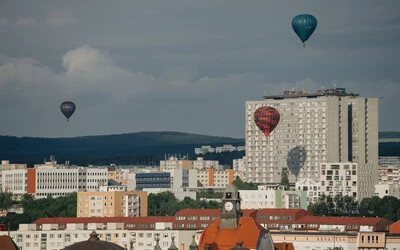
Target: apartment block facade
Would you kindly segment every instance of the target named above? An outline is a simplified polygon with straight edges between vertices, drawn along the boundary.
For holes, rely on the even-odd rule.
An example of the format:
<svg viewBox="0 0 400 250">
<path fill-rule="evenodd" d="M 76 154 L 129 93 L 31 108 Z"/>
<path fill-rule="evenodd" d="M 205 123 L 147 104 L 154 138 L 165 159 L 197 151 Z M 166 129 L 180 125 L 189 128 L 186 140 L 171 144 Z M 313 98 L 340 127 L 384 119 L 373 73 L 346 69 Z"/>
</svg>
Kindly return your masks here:
<svg viewBox="0 0 400 250">
<path fill-rule="evenodd" d="M 266 96 L 264 101 L 246 101 L 246 146 L 245 169 L 245 180 L 257 183 L 279 183 L 281 179 L 281 173 L 284 168 L 288 169 L 290 182 L 294 183 L 297 179 L 310 178 L 318 182 L 320 173 L 320 164 L 324 162 L 354 162 L 359 164 L 360 184 L 364 182 L 369 187 L 362 196 L 373 196 L 373 186 L 377 181 L 378 157 L 378 98 L 363 98 L 355 94 L 346 93 L 345 89 L 336 88 L 327 90 L 321 90 L 314 93 L 295 91 L 285 91 L 282 95 Z M 263 106 L 269 106 L 278 110 L 280 114 L 280 122 L 267 139 L 254 123 L 254 111 Z"/>
<path fill-rule="evenodd" d="M 147 216 L 147 192 L 133 191 L 126 192 L 122 191 L 112 191 L 108 192 L 78 192 L 77 203 L 77 217 L 134 217 Z"/>
</svg>

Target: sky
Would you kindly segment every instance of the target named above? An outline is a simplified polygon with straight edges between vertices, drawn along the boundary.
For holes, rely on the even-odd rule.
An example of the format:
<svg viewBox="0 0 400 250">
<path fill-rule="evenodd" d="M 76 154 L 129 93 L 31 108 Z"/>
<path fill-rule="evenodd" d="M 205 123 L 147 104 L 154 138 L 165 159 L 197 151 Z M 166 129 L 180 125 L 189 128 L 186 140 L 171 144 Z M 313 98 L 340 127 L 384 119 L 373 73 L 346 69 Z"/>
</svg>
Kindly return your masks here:
<svg viewBox="0 0 400 250">
<path fill-rule="evenodd" d="M 245 134 L 245 100 L 262 100 L 263 94 L 277 94 L 290 89 L 305 90 L 314 92 L 322 88 L 343 87 L 364 97 L 382 97 L 379 102 L 379 131 L 400 131 L 400 1 L 305 1 L 181 0 L 77 1 L 42 0 L 30 1 L 1 0 L 0 5 L 0 135 L 47 137 L 64 137 L 152 131 L 176 131 L 243 138 Z M 315 15 L 319 25 L 304 49 L 291 26 L 292 17 L 305 13 Z M 68 123 L 58 108 L 62 101 L 73 101 L 78 107 Z"/>
</svg>

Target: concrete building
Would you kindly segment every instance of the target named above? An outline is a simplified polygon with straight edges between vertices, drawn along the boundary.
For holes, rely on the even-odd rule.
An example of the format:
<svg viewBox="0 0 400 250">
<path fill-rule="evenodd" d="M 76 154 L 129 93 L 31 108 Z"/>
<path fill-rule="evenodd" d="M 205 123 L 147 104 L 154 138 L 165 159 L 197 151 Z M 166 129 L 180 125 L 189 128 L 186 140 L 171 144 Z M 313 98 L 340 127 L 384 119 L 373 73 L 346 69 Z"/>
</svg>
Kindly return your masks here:
<svg viewBox="0 0 400 250">
<path fill-rule="evenodd" d="M 214 169 L 218 169 L 219 165 L 219 162 L 217 161 L 209 160 L 205 160 L 201 157 L 197 157 L 197 159 L 193 161 L 193 168 L 198 170 L 202 170 L 210 168 Z"/>
<path fill-rule="evenodd" d="M 242 178 L 242 172 L 231 169 L 221 170 L 208 169 L 204 170 L 198 170 L 197 173 L 197 178 L 198 184 L 202 187 L 221 187 L 223 188 L 231 184 L 236 177 Z"/>
<path fill-rule="evenodd" d="M 378 173 L 378 182 L 384 184 L 400 184 L 400 165 L 381 165 L 383 166 L 379 166 Z"/>
<path fill-rule="evenodd" d="M 192 229 L 172 229 L 173 217 L 164 216 L 166 217 L 135 217 L 125 218 L 121 217 L 111 218 L 45 218 L 35 221 L 34 224 L 20 224 L 18 231 L 13 231 L 9 234 L 14 240 L 19 249 L 30 250 L 34 250 L 51 249 L 60 250 L 77 242 L 85 241 L 89 238 L 89 234 L 94 230 L 99 234 L 99 239 L 105 241 L 114 243 L 126 249 L 153 250 L 156 244 L 156 239 L 159 239 L 159 244 L 162 249 L 167 249 L 171 244 L 171 239 L 173 236 L 175 245 L 182 249 L 189 249 L 189 246 L 192 241 L 192 236 L 196 234 L 196 231 Z M 0 232 L 0 235 L 4 235 L 8 232 Z"/>
<path fill-rule="evenodd" d="M 216 153 L 231 152 L 235 151 L 238 149 L 234 146 L 229 144 L 228 145 L 224 145 L 220 147 L 216 147 L 215 150 Z"/>
<path fill-rule="evenodd" d="M 134 181 L 129 180 L 128 186 L 128 190 L 141 190 L 144 188 L 171 188 L 171 174 L 168 172 L 152 172 L 148 173 L 138 173 L 134 174 Z"/>
<path fill-rule="evenodd" d="M 400 156 L 380 156 L 378 160 L 379 166 L 400 166 Z"/>
<path fill-rule="evenodd" d="M 244 170 L 245 162 L 245 157 L 241 158 L 243 159 L 233 159 L 233 162 L 232 169 L 238 171 L 244 171 L 245 169 Z"/>
<path fill-rule="evenodd" d="M 45 164 L 43 165 L 35 165 L 35 169 L 28 169 L 28 179 L 27 192 L 33 194 L 38 198 L 44 198 L 50 195 L 54 197 L 63 196 L 74 192 L 83 191 L 95 191 L 99 189 L 99 187 L 107 185 L 108 179 L 108 172 L 107 168 L 72 167 L 61 165 Z"/>
<path fill-rule="evenodd" d="M 120 191 L 113 191 L 109 192 L 78 192 L 77 203 L 77 217 L 134 217 L 147 216 L 147 192 L 132 191 L 128 192 Z"/>
<path fill-rule="evenodd" d="M 22 197 L 26 192 L 27 194 L 27 172 L 26 168 L 20 168 L 22 169 L 16 168 L 18 169 L 8 170 L 0 170 L 0 180 L 1 188 L 2 192 L 11 192 L 14 196 L 14 197 L 18 198 Z"/>
<path fill-rule="evenodd" d="M 25 169 L 27 168 L 27 164 L 9 164 L 11 163 L 7 160 L 2 160 L 0 166 L 0 171 L 3 170 L 10 170 L 21 169 Z"/>
<path fill-rule="evenodd" d="M 195 153 L 196 155 L 203 154 L 203 155 L 209 153 L 214 153 L 215 151 L 215 149 L 210 146 L 203 146 L 200 148 L 195 148 Z"/>
<path fill-rule="evenodd" d="M 275 208 L 296 208 L 307 209 L 307 191 L 293 191 L 279 190 L 267 188 L 263 186 L 259 186 L 257 190 L 240 190 L 241 198 L 242 198 L 241 205 L 243 209 L 252 209 Z"/>
<path fill-rule="evenodd" d="M 346 93 L 345 89 L 341 88 L 320 90 L 315 93 L 296 91 L 285 91 L 283 95 L 265 96 L 263 101 L 246 101 L 246 143 L 245 180 L 257 183 L 280 183 L 282 168 L 287 168 L 290 173 L 289 179 L 293 184 L 297 179 L 310 178 L 318 182 L 320 164 L 326 162 L 353 162 L 358 163 L 360 178 L 360 185 L 369 187 L 360 193 L 360 197 L 372 196 L 374 192 L 373 184 L 377 183 L 378 159 L 378 98 L 363 98 L 355 94 Z M 254 121 L 254 111 L 263 106 L 269 106 L 278 110 L 280 114 L 280 122 L 272 133 L 266 138 L 256 125 Z M 372 186 L 366 184 L 362 182 L 373 183 Z"/>
<path fill-rule="evenodd" d="M 356 163 L 321 163 L 320 187 L 321 193 L 323 193 L 327 196 L 333 197 L 337 195 L 344 196 L 352 196 L 358 199 L 358 194 L 365 193 L 364 189 L 367 189 L 374 185 L 374 182 L 366 186 L 361 186 L 359 183 L 360 174 L 358 172 L 358 167 Z M 364 195 L 360 200 L 365 197 Z"/>
<path fill-rule="evenodd" d="M 321 186 L 319 180 L 318 182 L 314 181 L 309 178 L 304 178 L 306 179 L 302 179 L 296 182 L 295 186 L 295 190 L 302 191 L 306 191 L 307 193 L 307 197 L 308 203 L 312 203 L 317 202 L 321 194 Z"/>
<path fill-rule="evenodd" d="M 375 187 L 375 195 L 381 198 L 385 197 L 386 196 L 393 196 L 397 198 L 398 199 L 400 199 L 400 184 L 395 184 L 391 183 L 389 184 L 376 184 Z"/>
<path fill-rule="evenodd" d="M 166 170 L 170 175 L 170 182 L 171 182 L 170 186 L 172 189 L 187 188 L 196 188 L 197 186 L 197 170 L 195 169 L 169 169 L 171 170 Z"/>
<path fill-rule="evenodd" d="M 193 161 L 191 160 L 183 159 L 179 159 L 176 157 L 171 156 L 169 159 L 160 161 L 160 170 L 163 171 L 171 169 L 180 169 L 178 168 L 185 169 L 192 169 L 193 167 Z"/>
</svg>

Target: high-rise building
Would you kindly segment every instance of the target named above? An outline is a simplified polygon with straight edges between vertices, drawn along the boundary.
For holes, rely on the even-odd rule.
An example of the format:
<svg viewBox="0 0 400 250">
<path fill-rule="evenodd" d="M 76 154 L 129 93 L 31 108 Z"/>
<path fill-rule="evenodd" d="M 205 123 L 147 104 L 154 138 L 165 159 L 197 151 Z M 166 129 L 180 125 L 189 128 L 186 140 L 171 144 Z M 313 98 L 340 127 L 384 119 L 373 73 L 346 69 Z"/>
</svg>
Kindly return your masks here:
<svg viewBox="0 0 400 250">
<path fill-rule="evenodd" d="M 378 98 L 362 98 L 357 94 L 347 93 L 343 87 L 334 89 L 320 90 L 315 93 L 299 91 L 284 91 L 283 95 L 265 96 L 263 101 L 246 101 L 246 146 L 245 169 L 245 180 L 257 183 L 280 183 L 282 170 L 285 168 L 289 170 L 289 179 L 292 184 L 298 179 L 307 178 L 318 181 L 320 172 L 320 163 L 327 162 L 354 162 L 359 164 L 360 186 L 364 182 L 373 183 L 361 197 L 373 195 L 374 191 L 373 185 L 377 182 L 378 154 Z M 254 111 L 263 106 L 269 106 L 278 110 L 280 114 L 280 122 L 267 139 L 254 122 Z"/>
</svg>

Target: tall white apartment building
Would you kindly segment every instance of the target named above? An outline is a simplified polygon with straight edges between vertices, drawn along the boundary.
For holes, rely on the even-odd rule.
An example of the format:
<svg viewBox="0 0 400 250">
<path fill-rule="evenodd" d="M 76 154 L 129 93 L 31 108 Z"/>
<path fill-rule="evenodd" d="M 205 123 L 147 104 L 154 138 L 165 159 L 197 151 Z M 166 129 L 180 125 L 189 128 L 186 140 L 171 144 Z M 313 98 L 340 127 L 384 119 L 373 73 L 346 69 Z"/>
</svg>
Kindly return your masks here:
<svg viewBox="0 0 400 250">
<path fill-rule="evenodd" d="M 205 160 L 201 157 L 197 157 L 197 160 L 194 160 L 193 163 L 193 168 L 196 169 L 201 170 L 210 168 L 217 169 L 218 169 L 219 163 L 219 161 L 207 160 Z"/>
<path fill-rule="evenodd" d="M 377 181 L 378 155 L 378 98 L 363 98 L 355 94 L 346 93 L 345 88 L 334 88 L 336 89 L 320 90 L 315 93 L 296 91 L 285 91 L 283 95 L 265 96 L 263 101 L 246 101 L 246 146 L 245 169 L 245 180 L 257 183 L 280 183 L 282 168 L 288 169 L 290 182 L 294 183 L 297 179 L 308 178 L 318 181 L 320 164 L 324 162 L 358 162 L 360 177 L 360 182 L 372 183 L 371 187 L 364 191 L 366 197 L 374 194 L 373 186 Z M 272 133 L 266 138 L 256 125 L 254 121 L 254 111 L 263 106 L 269 106 L 278 110 L 280 114 L 280 122 Z"/>
</svg>

